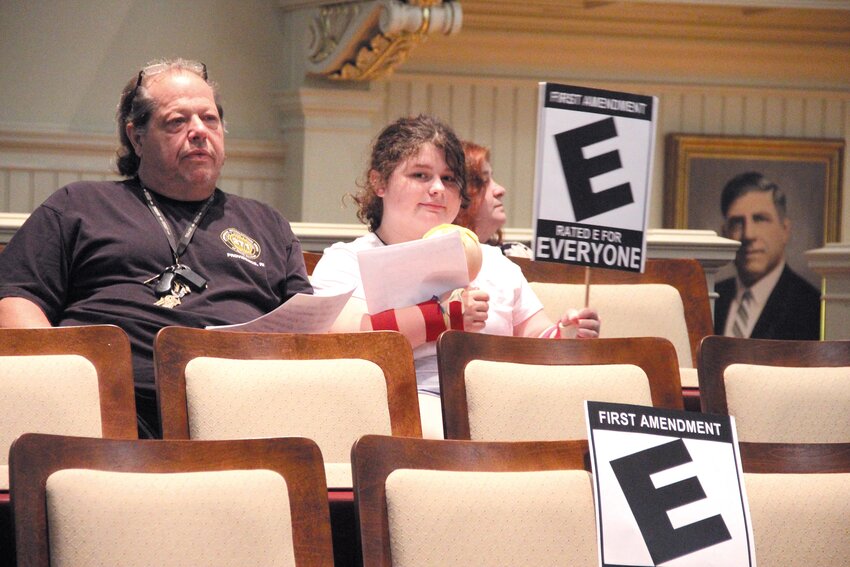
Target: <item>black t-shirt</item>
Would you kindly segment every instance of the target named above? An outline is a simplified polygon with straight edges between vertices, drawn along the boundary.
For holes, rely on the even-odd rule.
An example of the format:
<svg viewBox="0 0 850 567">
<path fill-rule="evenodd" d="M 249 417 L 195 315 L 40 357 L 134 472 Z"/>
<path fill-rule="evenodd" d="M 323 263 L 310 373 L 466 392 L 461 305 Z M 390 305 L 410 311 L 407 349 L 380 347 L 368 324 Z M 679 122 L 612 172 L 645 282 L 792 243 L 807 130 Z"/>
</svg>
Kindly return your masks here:
<svg viewBox="0 0 850 567">
<path fill-rule="evenodd" d="M 120 182 L 81 182 L 68 185 L 51 195 L 27 220 L 0 255 L 0 297 L 17 296 L 38 303 L 53 325 L 115 324 L 123 328 L 131 339 L 136 387 L 153 391 L 152 349 L 154 336 L 162 327 L 172 325 L 195 327 L 246 322 L 272 310 L 298 292 L 312 293 L 303 262 L 302 249 L 288 222 L 278 212 L 259 202 L 215 190 L 215 197 L 180 261 L 208 280 L 208 288 L 185 295 L 180 306 L 170 309 L 153 305 L 158 299 L 151 285 L 142 283 L 174 263 L 166 235 L 145 202 L 137 179 Z M 202 203 L 177 201 L 153 194 L 158 205 L 178 240 Z"/>
</svg>

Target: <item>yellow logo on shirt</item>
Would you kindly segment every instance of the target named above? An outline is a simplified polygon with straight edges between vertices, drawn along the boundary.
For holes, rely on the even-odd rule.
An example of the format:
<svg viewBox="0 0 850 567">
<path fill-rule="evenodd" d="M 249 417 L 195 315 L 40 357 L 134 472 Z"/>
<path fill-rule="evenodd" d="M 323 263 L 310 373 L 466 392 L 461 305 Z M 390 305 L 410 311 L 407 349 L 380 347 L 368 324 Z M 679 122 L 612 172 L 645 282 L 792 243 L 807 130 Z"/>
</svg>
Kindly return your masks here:
<svg viewBox="0 0 850 567">
<path fill-rule="evenodd" d="M 229 228 L 222 231 L 220 236 L 223 242 L 233 251 L 249 259 L 255 259 L 259 257 L 261 253 L 260 245 L 257 241 L 234 228 Z"/>
</svg>

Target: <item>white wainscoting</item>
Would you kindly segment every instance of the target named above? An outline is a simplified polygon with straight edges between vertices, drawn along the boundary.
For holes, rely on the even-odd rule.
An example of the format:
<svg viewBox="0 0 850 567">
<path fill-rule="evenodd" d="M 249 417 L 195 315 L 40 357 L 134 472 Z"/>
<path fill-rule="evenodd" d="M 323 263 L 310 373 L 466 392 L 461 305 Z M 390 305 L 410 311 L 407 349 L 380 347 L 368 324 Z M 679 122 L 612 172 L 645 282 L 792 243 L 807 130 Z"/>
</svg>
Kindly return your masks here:
<svg viewBox="0 0 850 567">
<path fill-rule="evenodd" d="M 56 189 L 74 181 L 115 179 L 119 178 L 114 167 L 114 159 L 117 146 L 116 136 L 99 134 L 0 131 L 0 211 L 14 213 L 29 213 Z M 227 160 L 218 185 L 229 192 L 262 200 L 285 212 L 283 198 L 283 165 L 285 154 L 281 142 L 253 141 L 229 139 L 227 143 Z"/>
<path fill-rule="evenodd" d="M 461 136 L 491 146 L 496 177 L 507 189 L 508 226 L 523 229 L 531 226 L 536 133 L 537 85 L 535 79 L 429 75 L 399 72 L 388 80 L 372 84 L 369 92 L 376 98 L 376 129 L 402 115 L 430 112 L 450 122 Z M 656 147 L 649 226 L 662 227 L 664 137 L 669 133 L 824 138 L 850 140 L 850 93 L 841 91 L 777 89 L 702 85 L 640 84 L 610 83 L 559 79 L 563 82 L 659 96 L 659 126 Z M 59 134 L 0 130 L 0 212 L 29 212 L 53 190 L 73 180 L 113 178 L 111 166 L 115 144 L 115 135 L 74 133 Z M 297 151 L 284 152 L 285 142 L 228 140 L 228 158 L 220 185 L 227 190 L 267 202 L 294 220 L 323 223 L 336 222 L 335 216 L 300 218 L 300 210 L 287 210 L 284 177 L 284 161 L 287 156 L 297 156 Z M 353 190 L 365 164 L 334 183 L 339 195 Z M 843 207 L 841 234 L 850 236 L 850 207 Z M 288 189 L 305 200 L 312 198 L 307 189 L 295 187 Z M 847 201 L 850 182 L 845 174 L 842 195 Z M 844 171 L 850 171 L 850 159 L 845 151 Z M 353 209 L 344 216 L 355 222 Z M 366 147 L 359 151 L 366 157 Z"/>
</svg>

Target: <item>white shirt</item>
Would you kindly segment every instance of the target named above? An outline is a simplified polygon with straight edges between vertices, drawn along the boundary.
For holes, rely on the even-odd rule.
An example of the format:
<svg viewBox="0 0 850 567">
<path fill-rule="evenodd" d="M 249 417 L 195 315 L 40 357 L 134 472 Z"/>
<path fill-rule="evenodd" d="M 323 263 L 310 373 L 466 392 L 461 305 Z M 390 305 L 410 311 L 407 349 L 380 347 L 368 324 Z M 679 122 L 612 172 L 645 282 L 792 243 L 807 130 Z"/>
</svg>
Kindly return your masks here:
<svg viewBox="0 0 850 567">
<path fill-rule="evenodd" d="M 490 295 L 488 316 L 482 333 L 511 336 L 515 327 L 542 309 L 542 304 L 530 287 L 518 266 L 503 255 L 500 249 L 489 245 L 482 245 L 482 269 L 469 286 L 486 291 Z M 348 243 L 337 243 L 325 250 L 311 277 L 311 282 L 316 292 L 336 287 L 347 287 L 356 286 L 352 297 L 365 299 L 356 253 L 361 250 L 385 246 L 375 234 L 371 232 Z M 414 358 L 419 391 L 439 395 L 439 384 L 436 355 L 436 342 L 429 342 L 414 348 Z"/>
</svg>

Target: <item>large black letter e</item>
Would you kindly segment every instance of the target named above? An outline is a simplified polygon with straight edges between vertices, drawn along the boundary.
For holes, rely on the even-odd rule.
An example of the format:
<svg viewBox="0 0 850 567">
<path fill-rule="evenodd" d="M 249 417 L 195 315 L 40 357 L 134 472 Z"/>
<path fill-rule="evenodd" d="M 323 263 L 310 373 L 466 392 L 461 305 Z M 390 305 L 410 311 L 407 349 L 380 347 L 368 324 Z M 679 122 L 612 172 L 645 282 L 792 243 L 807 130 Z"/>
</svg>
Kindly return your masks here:
<svg viewBox="0 0 850 567">
<path fill-rule="evenodd" d="M 626 183 L 594 193 L 590 182 L 591 178 L 621 168 L 622 164 L 618 151 L 613 151 L 586 159 L 583 154 L 583 148 L 592 144 L 616 137 L 617 133 L 613 117 L 602 120 L 554 135 L 558 149 L 576 221 L 580 221 L 618 208 L 634 202 L 630 184 Z"/>
<path fill-rule="evenodd" d="M 717 515 L 674 529 L 667 513 L 669 510 L 706 498 L 705 493 L 697 478 L 692 477 L 656 489 L 650 478 L 652 474 L 693 461 L 683 441 L 680 439 L 614 460 L 610 463 L 640 530 L 655 565 L 731 539 L 731 535 L 721 516 Z"/>
</svg>

